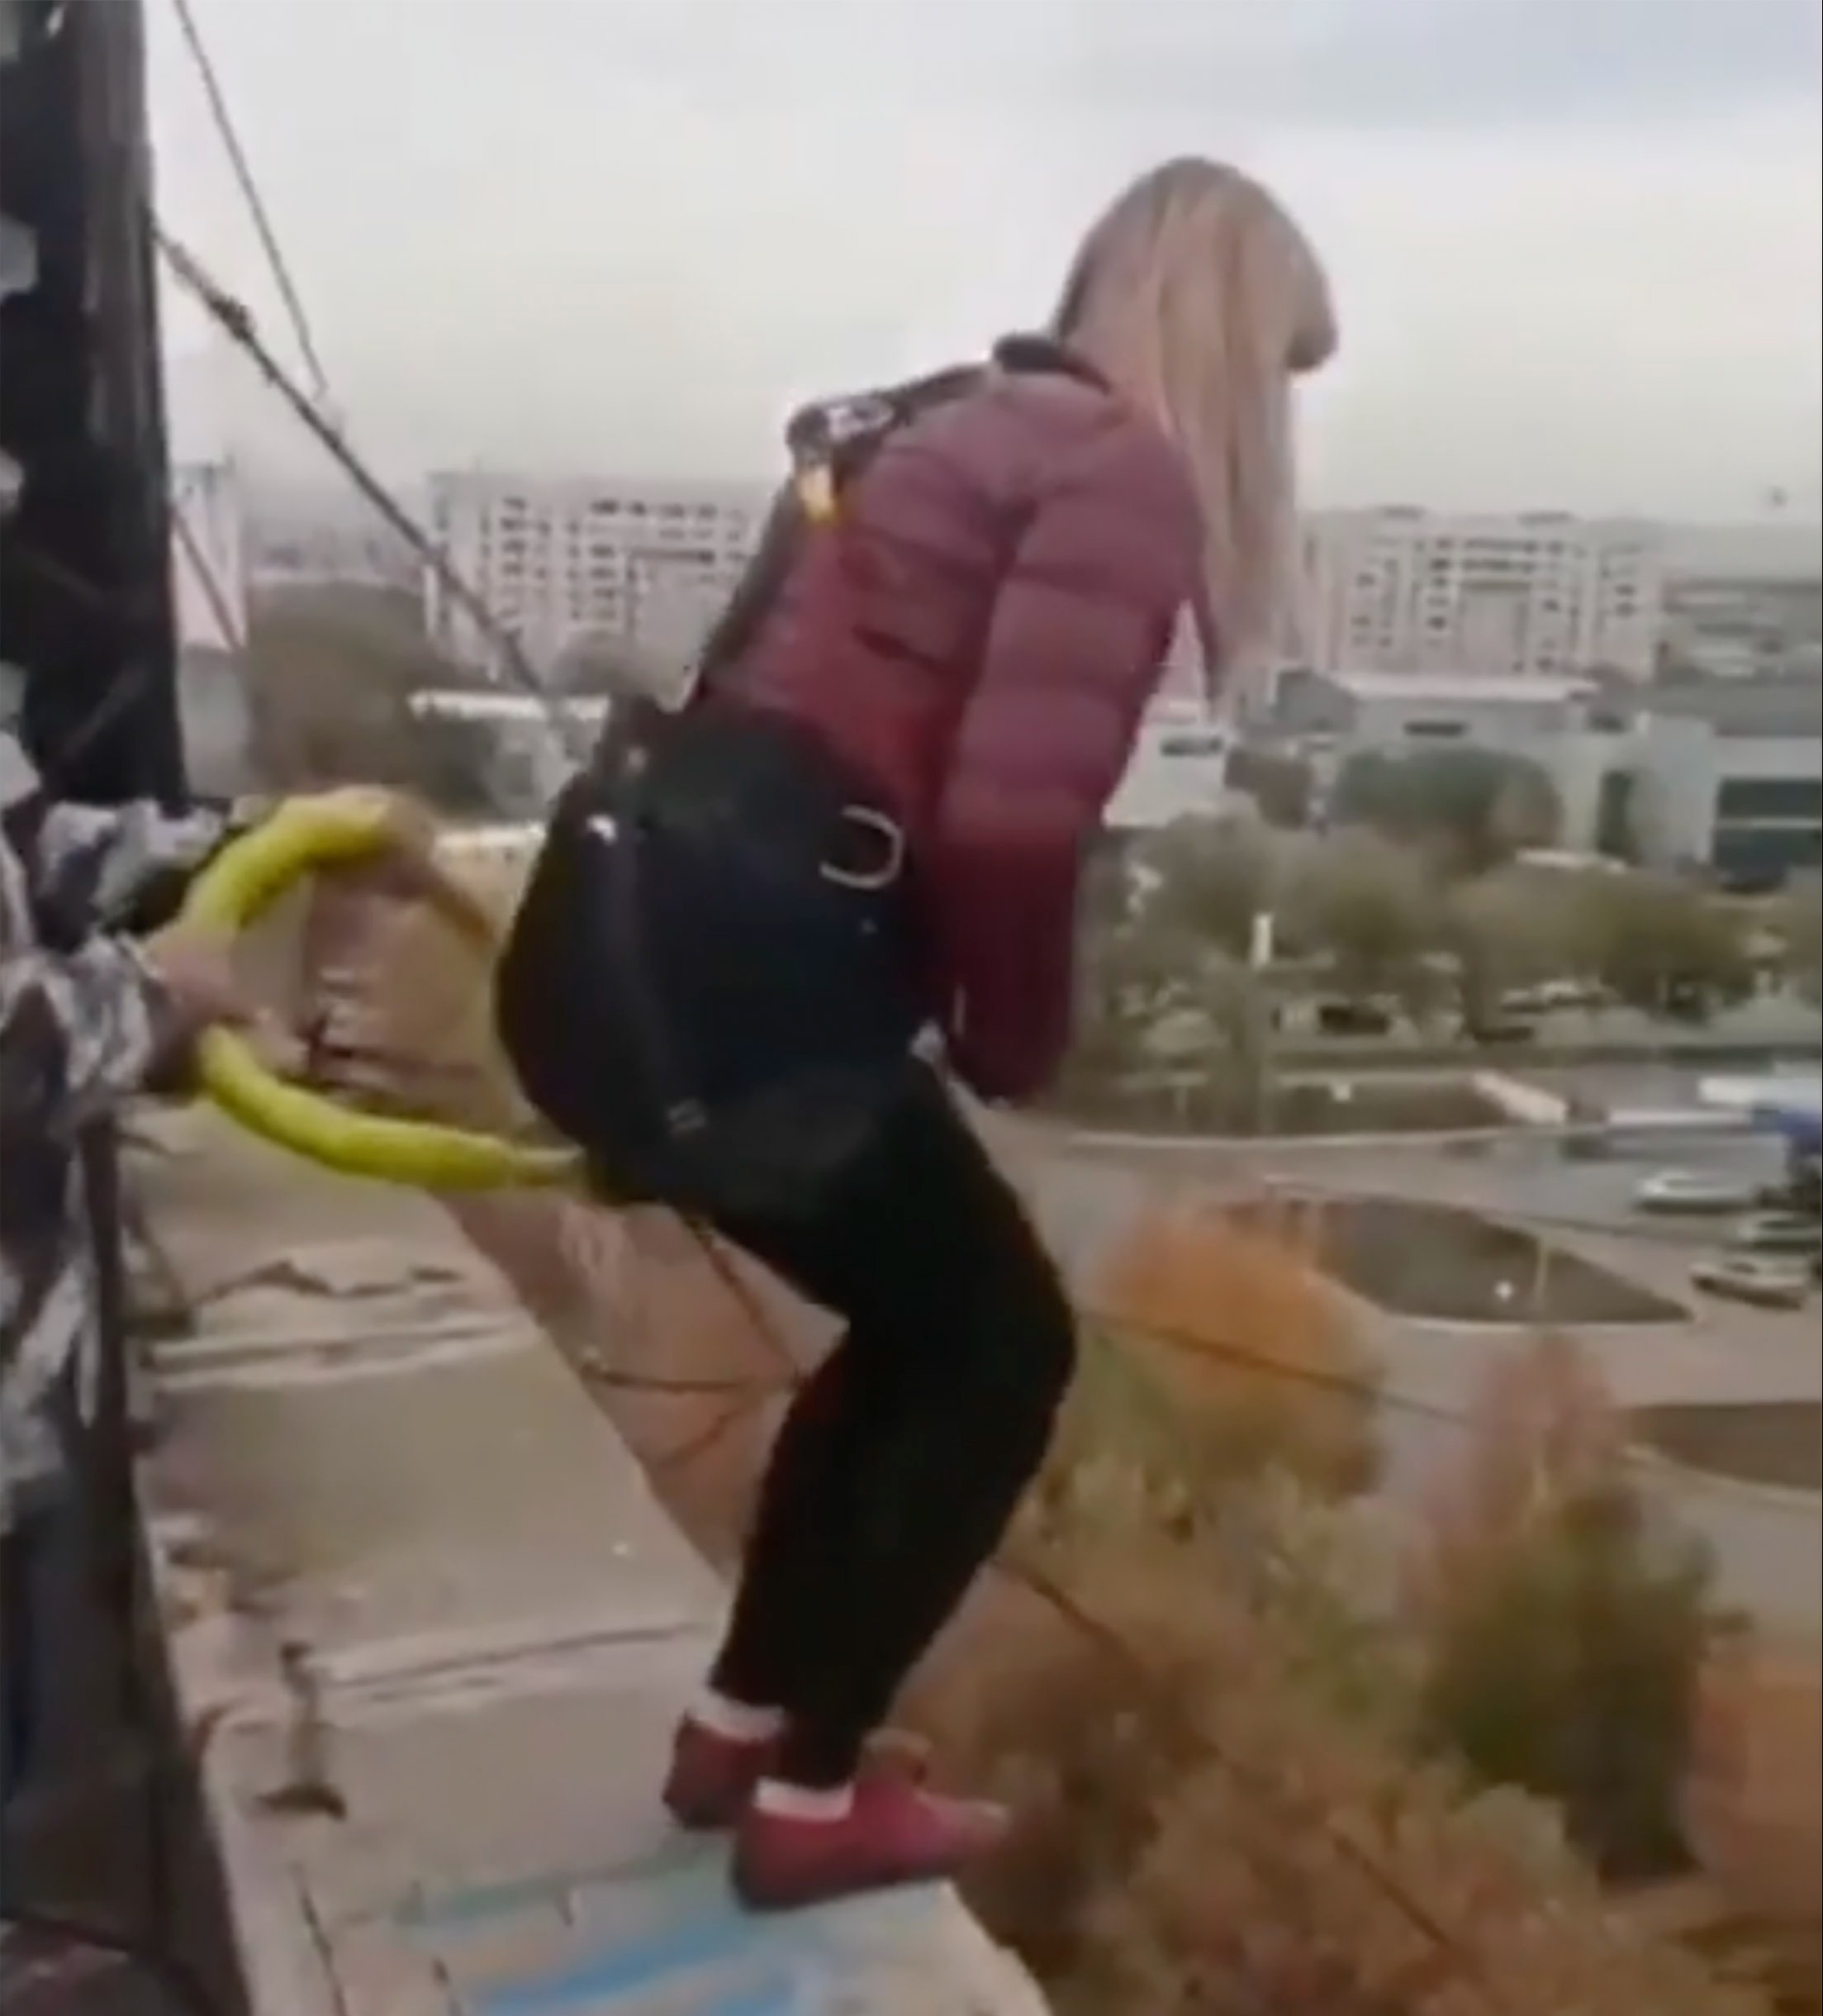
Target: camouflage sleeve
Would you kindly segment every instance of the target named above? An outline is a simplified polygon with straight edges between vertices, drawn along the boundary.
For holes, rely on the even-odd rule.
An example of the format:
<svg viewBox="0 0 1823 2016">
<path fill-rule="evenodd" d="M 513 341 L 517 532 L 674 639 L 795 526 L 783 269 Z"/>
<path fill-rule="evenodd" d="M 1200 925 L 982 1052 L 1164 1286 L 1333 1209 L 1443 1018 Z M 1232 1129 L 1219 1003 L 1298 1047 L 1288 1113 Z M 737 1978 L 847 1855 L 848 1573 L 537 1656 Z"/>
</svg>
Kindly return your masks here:
<svg viewBox="0 0 1823 2016">
<path fill-rule="evenodd" d="M 193 872 L 250 820 L 250 815 L 214 806 L 175 815 L 148 801 L 114 808 L 57 802 L 44 808 L 23 860 L 36 906 L 73 933 L 123 928 L 149 930 L 168 920 Z"/>
<path fill-rule="evenodd" d="M 64 1134 L 99 1110 L 137 1091 L 166 1044 L 172 1022 L 161 989 L 130 944 L 119 939 L 94 938 L 68 956 L 31 949 L 10 953 L 0 944 L 0 1142 L 42 1132 Z"/>
</svg>

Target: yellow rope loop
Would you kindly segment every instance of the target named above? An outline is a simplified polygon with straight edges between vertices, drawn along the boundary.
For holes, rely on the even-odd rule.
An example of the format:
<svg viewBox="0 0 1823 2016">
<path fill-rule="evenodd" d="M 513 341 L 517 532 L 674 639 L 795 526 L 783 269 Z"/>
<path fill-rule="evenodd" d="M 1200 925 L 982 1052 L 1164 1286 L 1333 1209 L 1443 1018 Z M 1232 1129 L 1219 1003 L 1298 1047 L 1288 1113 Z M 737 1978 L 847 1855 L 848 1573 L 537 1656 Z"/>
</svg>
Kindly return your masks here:
<svg viewBox="0 0 1823 2016">
<path fill-rule="evenodd" d="M 449 1125 L 362 1114 L 278 1077 L 231 1031 L 219 1029 L 204 1035 L 197 1052 L 198 1081 L 202 1094 L 239 1125 L 281 1148 L 344 1174 L 444 1192 L 572 1185 L 581 1177 L 580 1158 L 570 1149 L 541 1148 Z M 183 912 L 184 921 L 234 934 L 244 929 L 291 887 L 319 870 L 377 858 L 389 850 L 394 839 L 383 800 L 366 809 L 354 801 L 299 800 L 282 806 L 270 820 L 225 849 L 194 881 Z M 483 930 L 478 913 L 451 906 L 452 921 L 473 938 Z"/>
</svg>

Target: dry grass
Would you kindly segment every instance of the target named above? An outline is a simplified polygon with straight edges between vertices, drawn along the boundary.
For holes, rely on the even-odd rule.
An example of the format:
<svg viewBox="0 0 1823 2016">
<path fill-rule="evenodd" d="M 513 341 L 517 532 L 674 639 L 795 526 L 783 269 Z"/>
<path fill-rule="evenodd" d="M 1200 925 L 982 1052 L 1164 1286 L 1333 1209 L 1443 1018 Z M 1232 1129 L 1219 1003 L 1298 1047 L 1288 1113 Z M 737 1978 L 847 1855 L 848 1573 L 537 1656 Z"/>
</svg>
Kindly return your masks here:
<svg viewBox="0 0 1823 2016">
<path fill-rule="evenodd" d="M 1378 1378 L 1345 1302 L 1317 1268 L 1306 1220 L 1295 1213 L 1244 1227 L 1221 1208 L 1193 1205 L 1156 1212 L 1142 1221 L 1106 1266 L 1093 1292 L 1098 1315 L 1121 1334 L 1149 1377 L 1171 1399 L 1184 1401 L 1202 1435 L 1198 1462 L 1223 1476 L 1268 1462 L 1284 1467 L 1322 1495 L 1352 1496 L 1371 1485 L 1379 1466 L 1374 1429 Z"/>
<path fill-rule="evenodd" d="M 1012 1553 L 1012 1571 L 1061 1595 L 1075 1621 L 1001 1583 L 986 1591 L 958 1645 L 941 1649 L 913 1708 L 953 1769 L 1013 1800 L 1023 1819 L 1018 1843 L 971 1890 L 985 1921 L 1024 1952 L 1052 1988 L 1062 2016 L 1599 2016 L 1638 2007 L 1663 2016 L 1717 2016 L 1761 2005 L 1720 1990 L 1684 1952 L 1618 1919 L 1544 1809 L 1511 1794 L 1475 1799 L 1453 1772 L 1417 1767 L 1391 1726 L 1315 1671 L 1305 1610 L 1241 1600 L 1216 1518 L 1168 1529 L 1143 1514 L 1148 1498 L 1172 1499 L 1183 1481 L 1153 1474 L 1157 1445 L 1146 1434 L 1130 1444 L 1121 1414 L 1071 1423 Z"/>
<path fill-rule="evenodd" d="M 909 1691 L 907 1719 L 937 1739 L 945 1770 L 1014 1799 L 1023 1819 L 1018 1841 L 971 1891 L 985 1923 L 1028 1956 L 1065 2016 L 1749 2016 L 1764 2004 L 1722 1990 L 1679 1947 L 1612 1912 L 1539 1809 L 1514 1799 L 1474 1800 L 1448 1774 L 1416 1768 L 1384 1719 L 1325 1669 L 1362 1649 L 1327 1641 L 1335 1513 L 1320 1513 L 1313 1550 L 1289 1517 L 1364 1475 L 1365 1400 L 1336 1392 L 1328 1375 L 1368 1371 L 1307 1259 L 1280 1241 L 1162 1224 L 1144 1235 L 1107 1291 L 1126 1319 L 1192 1331 L 1219 1311 L 1218 1352 L 1146 1361 L 1098 1344 L 1042 1485 L 1033 1495 L 1005 1563 L 984 1579 Z M 463 1205 L 472 1234 L 516 1281 L 649 1467 L 662 1495 L 713 1558 L 733 1558 L 768 1442 L 781 1363 L 813 1359 L 827 1328 L 752 1270 L 732 1277 L 763 1305 L 771 1343 L 757 1333 L 751 1309 L 699 1253 L 639 1252 L 604 1215 L 548 1197 Z M 415 1078 L 412 1103 L 469 1120 L 510 1115 L 510 1096 L 463 1005 L 475 986 L 467 954 L 430 955 L 422 924 L 396 919 L 367 938 L 365 1027 L 468 1072 Z M 1263 1601 L 1256 1568 L 1266 1553 L 1322 1601 Z M 1274 1353 L 1319 1379 L 1268 1381 L 1237 1360 Z M 723 1391 L 653 1391 L 652 1380 L 721 1385 Z M 1286 1497 L 1286 1467 L 1313 1488 Z"/>
<path fill-rule="evenodd" d="M 1743 1635 L 1720 1647 L 1706 1676 L 1701 1698 L 1695 1766 L 1687 1792 L 1685 1814 L 1692 1844 L 1734 1925 L 1764 1940 L 1792 2009 L 1823 2009 L 1823 1666 L 1816 1650 L 1768 1647 Z"/>
<path fill-rule="evenodd" d="M 1479 1396 L 1461 1460 L 1445 1473 L 1430 1505 L 1422 1544 L 1408 1557 L 1407 1605 L 1426 1626 L 1433 1626 L 1497 1570 L 1503 1557 L 1560 1504 L 1606 1486 L 1626 1457 L 1626 1432 L 1610 1393 L 1587 1356 L 1566 1338 L 1549 1334 L 1505 1358 Z"/>
<path fill-rule="evenodd" d="M 1650 1505 L 1627 1467 L 1624 1420 L 1590 1362 L 1567 1339 L 1546 1337 L 1515 1355 L 1490 1384 L 1453 1488 L 1439 1495 L 1408 1588 L 1426 1653 L 1421 1726 L 1427 1744 L 1465 1759 L 1483 1779 L 1523 1785 L 1558 1803 L 1576 1844 L 1614 1879 L 1634 1882 L 1682 1873 L 1690 1864 L 1679 1807 L 1691 1760 L 1699 1682 L 1721 1621 L 1707 1551 Z"/>
</svg>

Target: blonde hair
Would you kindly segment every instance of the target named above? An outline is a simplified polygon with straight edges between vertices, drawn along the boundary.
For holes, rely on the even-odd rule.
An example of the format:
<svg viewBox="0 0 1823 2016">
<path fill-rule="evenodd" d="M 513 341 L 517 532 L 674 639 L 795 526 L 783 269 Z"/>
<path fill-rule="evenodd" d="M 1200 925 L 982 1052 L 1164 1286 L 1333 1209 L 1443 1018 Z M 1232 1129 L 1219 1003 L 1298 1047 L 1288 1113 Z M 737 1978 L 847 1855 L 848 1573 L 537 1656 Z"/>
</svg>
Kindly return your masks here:
<svg viewBox="0 0 1823 2016">
<path fill-rule="evenodd" d="M 1294 618 L 1297 535 L 1290 379 L 1327 361 L 1338 340 L 1329 288 L 1319 259 L 1298 226 L 1266 189 L 1237 169 L 1199 159 L 1178 159 L 1148 173 L 1121 195 L 1090 231 L 1075 260 L 1053 325 L 1054 334 L 1165 428 L 1183 449 L 1200 501 L 1204 525 L 1206 583 L 1218 633 L 1213 678 L 1246 673 L 1291 639 Z"/>
</svg>

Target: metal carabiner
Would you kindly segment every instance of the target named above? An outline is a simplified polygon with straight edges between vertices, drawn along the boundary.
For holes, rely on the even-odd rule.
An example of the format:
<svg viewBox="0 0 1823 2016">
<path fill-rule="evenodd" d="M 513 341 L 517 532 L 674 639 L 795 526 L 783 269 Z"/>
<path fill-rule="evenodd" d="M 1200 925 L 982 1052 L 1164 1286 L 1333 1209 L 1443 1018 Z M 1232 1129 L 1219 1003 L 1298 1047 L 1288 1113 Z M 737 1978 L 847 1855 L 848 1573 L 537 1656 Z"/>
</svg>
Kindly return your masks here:
<svg viewBox="0 0 1823 2016">
<path fill-rule="evenodd" d="M 872 808 L 861 806 L 843 806 L 838 816 L 847 822 L 885 841 L 886 851 L 883 865 L 873 870 L 849 870 L 827 861 L 819 866 L 821 877 L 833 885 L 862 892 L 876 892 L 888 888 L 899 880 L 905 863 L 906 844 L 904 830 L 896 821 Z"/>
</svg>

